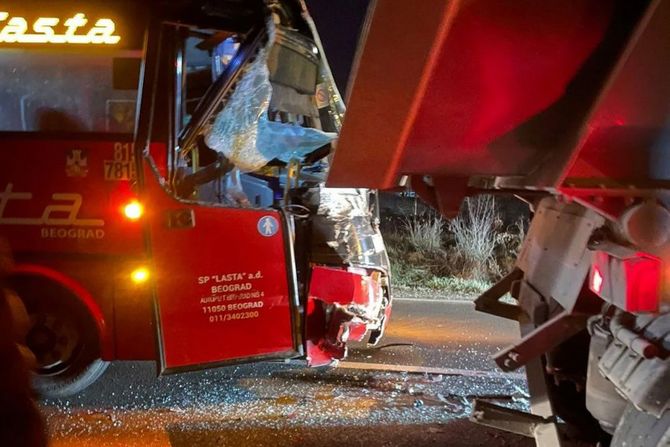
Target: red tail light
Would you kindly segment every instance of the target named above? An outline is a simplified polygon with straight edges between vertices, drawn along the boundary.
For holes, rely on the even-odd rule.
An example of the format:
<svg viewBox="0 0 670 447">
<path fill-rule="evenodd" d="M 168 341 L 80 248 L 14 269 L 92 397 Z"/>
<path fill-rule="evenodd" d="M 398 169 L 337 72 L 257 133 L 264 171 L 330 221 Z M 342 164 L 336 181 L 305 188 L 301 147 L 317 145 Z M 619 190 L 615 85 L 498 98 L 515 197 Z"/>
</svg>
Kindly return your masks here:
<svg viewBox="0 0 670 447">
<path fill-rule="evenodd" d="M 591 290 L 605 300 L 628 312 L 654 312 L 658 310 L 661 290 L 662 270 L 662 263 L 660 259 L 654 256 L 617 245 L 607 244 L 603 249 L 595 251 L 590 274 L 589 285 Z"/>
</svg>

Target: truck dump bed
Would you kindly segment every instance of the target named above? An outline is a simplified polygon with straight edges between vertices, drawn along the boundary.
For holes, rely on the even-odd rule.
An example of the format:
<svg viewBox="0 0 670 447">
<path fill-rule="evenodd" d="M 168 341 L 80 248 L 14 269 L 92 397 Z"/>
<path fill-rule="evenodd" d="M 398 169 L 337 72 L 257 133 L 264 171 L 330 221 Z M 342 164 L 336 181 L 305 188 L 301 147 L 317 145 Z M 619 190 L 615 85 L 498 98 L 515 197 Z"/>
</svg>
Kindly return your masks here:
<svg viewBox="0 0 670 447">
<path fill-rule="evenodd" d="M 414 189 L 446 214 L 456 211 L 462 197 L 475 188 L 561 191 L 586 202 L 595 191 L 638 189 L 639 193 L 668 186 L 670 161 L 661 159 L 670 105 L 670 6 L 667 2 L 637 2 L 582 0 L 573 2 L 520 0 L 512 2 L 430 0 L 410 2 L 388 0 L 372 5 L 358 60 L 346 118 L 329 180 L 331 186 L 356 185 L 374 188 L 394 188 L 409 174 Z"/>
</svg>

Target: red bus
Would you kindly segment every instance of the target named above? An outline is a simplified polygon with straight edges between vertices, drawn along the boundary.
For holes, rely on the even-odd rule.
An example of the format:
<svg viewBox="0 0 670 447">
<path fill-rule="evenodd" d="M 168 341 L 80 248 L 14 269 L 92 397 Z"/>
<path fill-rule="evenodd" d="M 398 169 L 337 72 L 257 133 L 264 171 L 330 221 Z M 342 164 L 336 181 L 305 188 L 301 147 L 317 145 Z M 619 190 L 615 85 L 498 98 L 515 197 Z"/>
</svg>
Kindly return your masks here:
<svg viewBox="0 0 670 447">
<path fill-rule="evenodd" d="M 101 375 L 110 360 L 157 360 L 161 373 L 268 359 L 305 359 L 309 365 L 327 365 L 345 356 L 348 340 L 379 341 L 391 310 L 388 261 L 367 190 L 324 188 L 331 144 L 340 126 L 343 108 L 308 12 L 299 1 L 143 2 L 14 2 L 0 4 L 0 234 L 9 240 L 17 262 L 12 284 L 25 303 L 33 324 L 26 341 L 38 360 L 36 388 L 47 396 L 64 396 L 81 390 Z"/>
</svg>

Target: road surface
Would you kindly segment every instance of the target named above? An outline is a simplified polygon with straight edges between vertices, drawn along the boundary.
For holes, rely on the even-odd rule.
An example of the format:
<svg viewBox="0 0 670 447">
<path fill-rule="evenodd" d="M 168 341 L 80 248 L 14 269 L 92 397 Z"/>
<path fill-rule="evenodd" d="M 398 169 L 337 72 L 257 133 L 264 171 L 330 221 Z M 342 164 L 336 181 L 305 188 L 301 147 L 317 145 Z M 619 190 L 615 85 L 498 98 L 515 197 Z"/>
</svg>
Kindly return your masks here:
<svg viewBox="0 0 670 447">
<path fill-rule="evenodd" d="M 533 446 L 532 440 L 474 425 L 466 420 L 473 398 L 479 397 L 516 408 L 526 408 L 525 381 L 519 376 L 507 376 L 496 373 L 488 355 L 514 339 L 516 332 L 507 322 L 474 313 L 471 304 L 421 301 L 397 301 L 385 344 L 404 344 L 369 351 L 357 350 L 343 368 L 309 369 L 297 364 L 269 363 L 222 368 L 207 371 L 155 378 L 155 366 L 149 362 L 119 362 L 112 365 L 101 380 L 79 395 L 69 399 L 42 402 L 53 446 L 93 447 L 140 446 L 144 447 L 229 446 L 423 446 L 434 445 L 457 446 Z M 379 370 L 390 367 L 439 368 L 428 373 L 409 373 Z"/>
<path fill-rule="evenodd" d="M 366 350 L 353 350 L 348 359 L 350 361 L 424 366 L 429 368 L 442 367 L 471 370 L 498 371 L 490 356 L 511 343 L 518 338 L 518 327 L 514 322 L 475 311 L 472 302 L 463 301 L 407 300 L 395 300 L 391 320 L 384 339 L 380 343 L 380 349 Z"/>
</svg>

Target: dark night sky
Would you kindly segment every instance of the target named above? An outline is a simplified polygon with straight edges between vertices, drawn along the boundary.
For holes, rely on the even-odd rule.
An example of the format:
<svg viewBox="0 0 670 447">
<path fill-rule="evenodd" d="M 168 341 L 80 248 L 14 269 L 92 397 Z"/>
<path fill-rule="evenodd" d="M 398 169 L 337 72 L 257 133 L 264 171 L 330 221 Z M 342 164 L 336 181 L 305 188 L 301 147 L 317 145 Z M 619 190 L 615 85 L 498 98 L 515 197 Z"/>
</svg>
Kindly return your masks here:
<svg viewBox="0 0 670 447">
<path fill-rule="evenodd" d="M 318 28 L 324 47 L 325 51 L 338 87 L 343 95 L 346 93 L 346 87 L 359 35 L 370 0 L 307 0 L 307 4 Z"/>
</svg>

